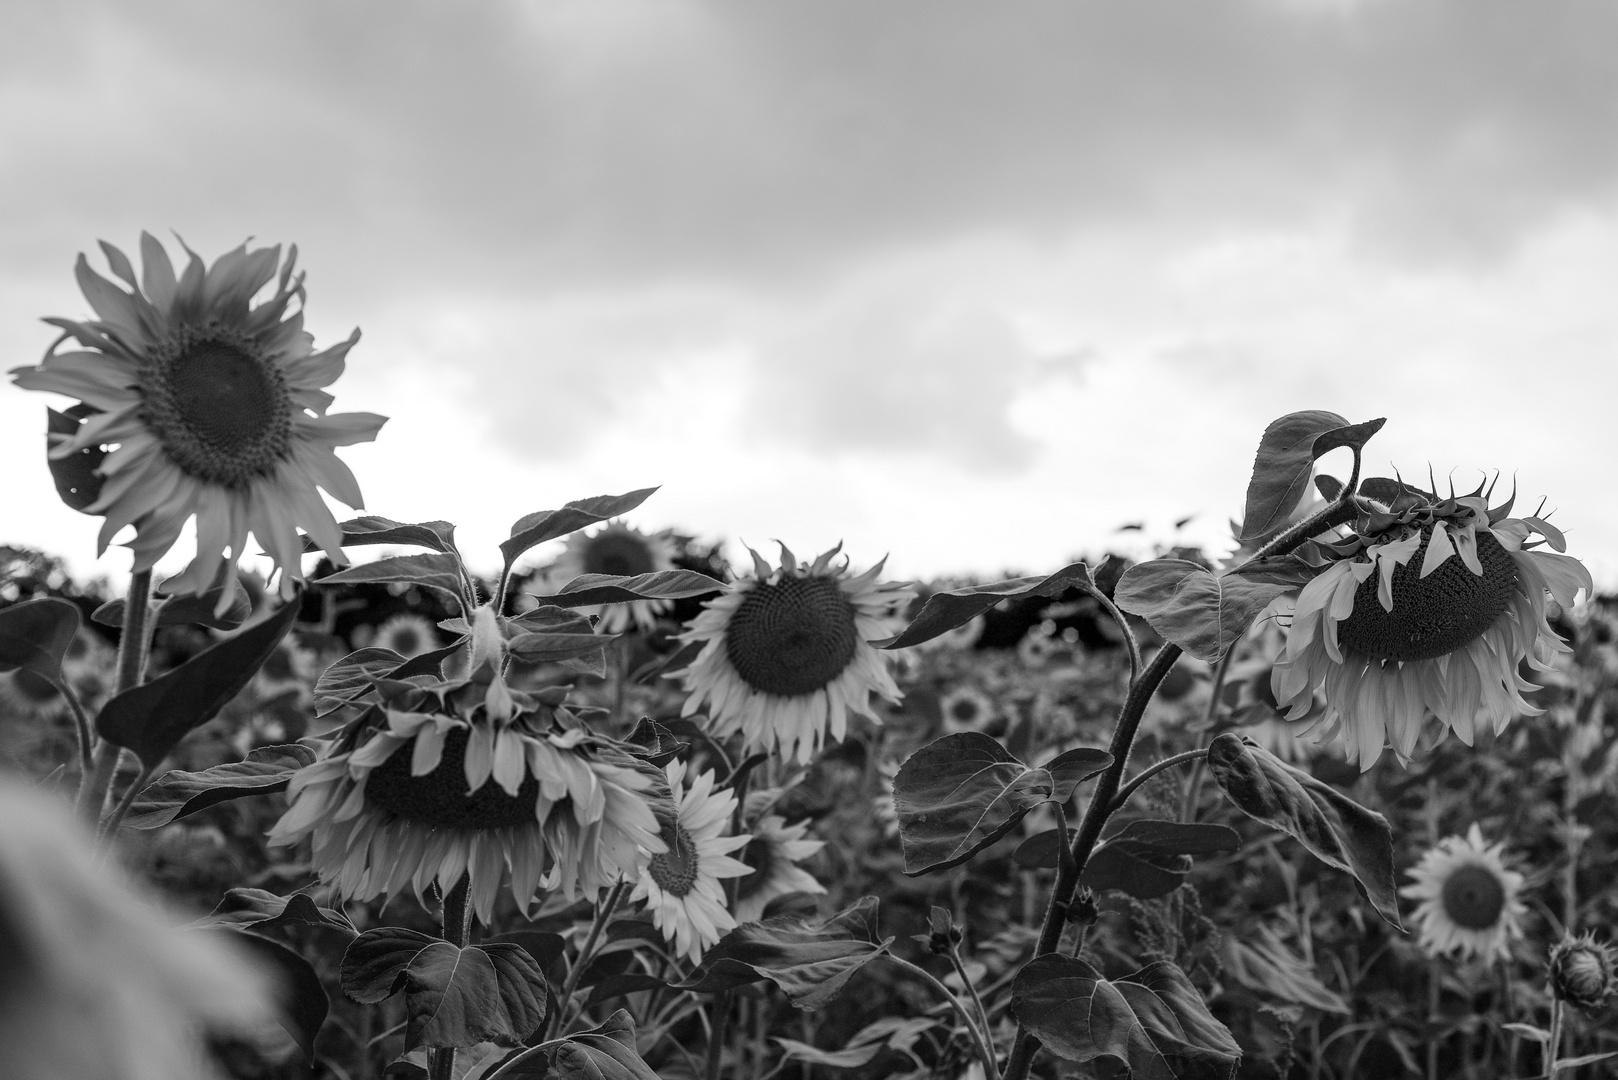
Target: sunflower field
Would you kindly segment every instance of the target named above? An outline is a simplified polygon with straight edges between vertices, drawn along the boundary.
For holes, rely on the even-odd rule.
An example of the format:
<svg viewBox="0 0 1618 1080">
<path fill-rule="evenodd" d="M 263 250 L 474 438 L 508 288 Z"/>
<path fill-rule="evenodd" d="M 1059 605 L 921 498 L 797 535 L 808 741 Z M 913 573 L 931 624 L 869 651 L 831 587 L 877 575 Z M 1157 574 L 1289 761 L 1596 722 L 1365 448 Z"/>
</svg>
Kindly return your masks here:
<svg viewBox="0 0 1618 1080">
<path fill-rule="evenodd" d="M 894 581 L 864 552 L 731 551 L 718 533 L 638 529 L 656 488 L 586 498 L 519 516 L 497 552 L 461 552 L 451 522 L 334 517 L 320 492 L 362 511 L 360 483 L 334 451 L 378 436 L 384 417 L 327 412 L 353 337 L 319 352 L 301 325 L 302 279 L 278 249 L 238 250 L 177 272 L 161 244 L 143 235 L 140 267 L 103 244 L 114 282 L 79 261 L 79 281 L 96 319 L 51 321 L 63 335 L 40 364 L 12 372 L 16 386 L 53 395 L 46 460 L 66 506 L 100 520 L 100 548 L 124 536 L 135 557 L 128 582 L 74 581 L 47 552 L 0 546 L 0 1058 L 19 1079 L 198 1077 L 477 1080 L 704 1078 L 1105 1078 L 1602 1077 L 1618 1069 L 1618 973 L 1609 931 L 1618 916 L 1618 598 L 1600 596 L 1558 527 L 1489 484 L 1469 493 L 1361 474 L 1361 450 L 1383 425 L 1317 410 L 1289 413 L 1263 431 L 1230 554 L 1176 548 L 1138 562 L 1104 554 L 1007 580 Z M 194 520 L 196 558 L 166 580 L 154 571 Z M 1351 450 L 1347 477 L 1322 473 L 1318 458 Z M 262 549 L 269 577 L 237 565 Z"/>
</svg>

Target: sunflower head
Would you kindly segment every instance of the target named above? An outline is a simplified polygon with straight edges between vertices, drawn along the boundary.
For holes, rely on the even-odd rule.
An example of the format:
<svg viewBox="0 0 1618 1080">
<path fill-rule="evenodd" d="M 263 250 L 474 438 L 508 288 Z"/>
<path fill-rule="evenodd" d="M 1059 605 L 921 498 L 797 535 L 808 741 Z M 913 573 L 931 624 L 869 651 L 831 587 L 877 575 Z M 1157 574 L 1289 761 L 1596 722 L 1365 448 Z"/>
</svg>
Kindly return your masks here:
<svg viewBox="0 0 1618 1080">
<path fill-rule="evenodd" d="M 1421 947 L 1432 955 L 1454 955 L 1460 958 L 1506 959 L 1509 940 L 1522 935 L 1520 921 L 1527 911 L 1519 897 L 1524 881 L 1522 874 L 1507 869 L 1502 856 L 1503 844 L 1487 845 L 1475 822 L 1465 837 L 1450 836 L 1425 853 L 1409 874 L 1414 883 L 1400 890 L 1402 896 L 1420 901 L 1415 915 Z"/>
<path fill-rule="evenodd" d="M 563 554 L 551 568 L 548 577 L 561 585 L 585 573 L 627 577 L 669 570 L 673 567 L 673 545 L 667 533 L 649 534 L 614 520 L 592 533 L 577 532 L 569 536 Z M 665 599 L 649 599 L 609 605 L 601 609 L 598 629 L 604 633 L 622 633 L 632 625 L 644 630 L 653 629 L 659 615 L 671 610 L 673 602 Z"/>
<path fill-rule="evenodd" d="M 76 398 L 81 404 L 53 419 L 50 458 L 87 467 L 70 492 L 70 505 L 105 518 L 98 542 L 102 551 L 125 526 L 134 526 L 135 571 L 148 570 L 173 546 L 188 519 L 197 517 L 198 557 L 167 589 L 181 593 L 202 592 L 214 580 L 224 558 L 241 559 L 249 532 L 275 561 L 286 596 L 301 578 L 302 528 L 341 565 L 341 533 L 316 488 L 358 509 L 363 503 L 355 478 L 333 453 L 334 447 L 372 439 L 385 419 L 371 414 L 326 414 L 334 398 L 323 389 L 338 377 L 357 335 L 320 353 L 302 327 L 303 275 L 294 273 L 295 247 L 283 262 L 280 248 L 234 248 L 207 267 L 195 254 L 178 277 L 162 245 L 143 232 L 141 278 L 119 248 L 102 244 L 109 265 L 127 289 L 95 273 L 81 254 L 75 272 L 96 319 L 46 319 L 63 332 L 39 365 L 11 372 L 18 386 Z M 266 300 L 251 301 L 274 282 Z M 70 341 L 80 349 L 60 351 Z"/>
<path fill-rule="evenodd" d="M 870 694 L 895 702 L 900 695 L 884 656 L 867 642 L 884 635 L 894 610 L 911 596 L 908 584 L 880 582 L 882 563 L 857 576 L 834 561 L 841 545 L 803 563 L 783 545 L 780 567 L 773 567 L 751 548 L 755 574 L 707 605 L 680 640 L 703 643 L 701 654 L 682 675 L 688 695 L 682 714 L 694 715 L 706 700 L 711 702 L 710 723 L 720 737 L 740 731 L 748 748 L 776 749 L 805 763 L 818 751 L 827 733 L 839 740 L 846 734 L 848 712 L 870 715 Z"/>
<path fill-rule="evenodd" d="M 1611 946 L 1597 941 L 1588 933 L 1579 937 L 1567 936 L 1553 948 L 1549 958 L 1549 982 L 1553 995 L 1558 999 L 1586 1012 L 1600 1009 L 1618 990 L 1618 960 Z"/>
<path fill-rule="evenodd" d="M 1326 735 L 1342 732 L 1346 758 L 1368 769 L 1390 742 L 1401 762 L 1410 758 L 1428 716 L 1434 716 L 1470 745 L 1479 721 L 1499 732 L 1514 714 L 1539 712 L 1521 695 L 1534 687 L 1518 674 L 1519 662 L 1543 671 L 1567 647 L 1547 624 L 1547 594 L 1569 607 L 1579 589 L 1592 590 L 1593 582 L 1584 566 L 1564 553 L 1562 533 L 1539 516 L 1510 517 L 1512 500 L 1491 509 L 1485 491 L 1443 498 L 1394 481 L 1367 481 L 1367 487 L 1385 500 L 1362 499 L 1360 515 L 1346 538 L 1316 545 L 1326 566 L 1298 595 L 1284 654 L 1271 675 L 1277 705 L 1296 721 L 1311 711 L 1316 689 L 1325 688 L 1326 708 L 1319 721 Z"/>
</svg>

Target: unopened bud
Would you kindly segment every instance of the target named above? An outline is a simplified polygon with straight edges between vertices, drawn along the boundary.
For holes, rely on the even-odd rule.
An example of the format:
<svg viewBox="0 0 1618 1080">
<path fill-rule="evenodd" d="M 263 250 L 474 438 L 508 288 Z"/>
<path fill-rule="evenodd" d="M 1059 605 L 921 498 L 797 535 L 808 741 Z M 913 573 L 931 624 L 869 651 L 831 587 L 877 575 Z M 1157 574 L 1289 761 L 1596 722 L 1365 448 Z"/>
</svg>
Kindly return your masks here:
<svg viewBox="0 0 1618 1080">
<path fill-rule="evenodd" d="M 1094 923 L 1099 918 L 1099 910 L 1096 903 L 1094 893 L 1088 886 L 1080 886 L 1079 890 L 1067 909 L 1067 918 L 1070 922 L 1086 925 Z"/>
<path fill-rule="evenodd" d="M 1549 960 L 1549 982 L 1554 997 L 1582 1010 L 1597 1010 L 1618 988 L 1618 975 L 1615 971 L 1614 953 L 1610 946 L 1596 942 L 1590 934 L 1578 938 L 1566 937 L 1552 950 Z"/>
</svg>

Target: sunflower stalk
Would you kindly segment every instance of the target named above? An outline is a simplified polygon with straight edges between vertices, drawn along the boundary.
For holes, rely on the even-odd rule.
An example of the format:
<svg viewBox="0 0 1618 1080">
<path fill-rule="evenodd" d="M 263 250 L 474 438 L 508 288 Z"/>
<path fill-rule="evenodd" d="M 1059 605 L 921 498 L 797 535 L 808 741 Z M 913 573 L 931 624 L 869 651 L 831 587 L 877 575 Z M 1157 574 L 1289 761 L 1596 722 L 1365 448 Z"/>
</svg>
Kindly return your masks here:
<svg viewBox="0 0 1618 1080">
<path fill-rule="evenodd" d="M 133 573 L 127 596 L 117 661 L 116 695 L 124 693 L 142 682 L 151 639 L 151 586 L 153 573 L 150 569 Z M 103 738 L 96 749 L 92 768 L 82 776 L 77 801 L 78 812 L 91 823 L 98 823 L 122 753 L 122 747 Z"/>
<path fill-rule="evenodd" d="M 464 948 L 467 944 L 470 934 L 472 911 L 468 898 L 471 881 L 469 875 L 463 874 L 456 884 L 443 895 L 441 914 L 442 935 L 445 940 L 458 948 Z M 456 1051 L 454 1047 L 439 1047 L 432 1050 L 429 1056 L 429 1080 L 453 1080 Z"/>
<path fill-rule="evenodd" d="M 1167 770 L 1189 762 L 1200 764 L 1206 761 L 1207 750 L 1204 746 L 1196 749 L 1185 751 L 1154 763 L 1139 772 L 1120 788 L 1109 807 L 1108 811 L 1109 815 L 1119 811 L 1137 789 L 1157 775 Z"/>
<path fill-rule="evenodd" d="M 583 973 L 594 956 L 596 945 L 616 909 L 627 886 L 621 879 L 610 891 L 606 900 L 597 911 L 577 958 L 567 974 L 554 1015 L 557 1025 L 552 1034 L 564 1031 L 573 1018 L 563 1019 L 563 1011 L 568 1008 Z"/>
</svg>

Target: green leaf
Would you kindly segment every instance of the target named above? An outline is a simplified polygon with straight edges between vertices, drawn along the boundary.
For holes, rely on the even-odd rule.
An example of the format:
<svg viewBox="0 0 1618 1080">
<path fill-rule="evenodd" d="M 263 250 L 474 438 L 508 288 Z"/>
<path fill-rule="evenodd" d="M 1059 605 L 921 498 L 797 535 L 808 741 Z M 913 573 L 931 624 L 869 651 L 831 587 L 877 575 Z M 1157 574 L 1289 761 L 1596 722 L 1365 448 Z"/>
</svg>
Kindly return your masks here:
<svg viewBox="0 0 1618 1080">
<path fill-rule="evenodd" d="M 1248 490 L 1240 540 L 1247 541 L 1263 537 L 1283 526 L 1306 492 L 1315 460 L 1332 449 L 1348 446 L 1358 451 L 1386 422 L 1384 417 L 1353 426 L 1337 414 L 1318 409 L 1289 414 L 1271 423 L 1262 437 Z"/>
<path fill-rule="evenodd" d="M 0 672 L 26 670 L 55 684 L 61 680 L 61 664 L 80 626 L 80 613 L 75 605 L 63 599 L 47 597 L 15 604 L 0 610 Z"/>
<path fill-rule="evenodd" d="M 583 574 L 569 581 L 555 595 L 535 595 L 542 603 L 565 607 L 628 602 L 645 599 L 679 599 L 706 595 L 728 590 L 729 586 L 713 577 L 688 569 L 673 569 L 631 576 L 620 576 L 600 574 Z"/>
<path fill-rule="evenodd" d="M 154 829 L 222 802 L 252 796 L 284 791 L 292 775 L 315 760 L 315 752 L 299 743 L 256 748 L 242 761 L 220 765 L 198 772 L 169 771 L 142 790 L 134 801 L 124 822 L 127 828 Z"/>
<path fill-rule="evenodd" d="M 1154 899 L 1172 892 L 1184 882 L 1191 867 L 1191 859 L 1187 855 L 1166 853 L 1149 846 L 1123 841 L 1104 843 L 1092 853 L 1080 878 L 1081 883 L 1096 891 L 1117 890 L 1142 900 Z"/>
<path fill-rule="evenodd" d="M 1344 998 L 1324 985 L 1311 966 L 1293 952 L 1269 927 L 1260 925 L 1254 931 L 1223 935 L 1221 971 L 1248 989 L 1289 1004 L 1305 1005 L 1326 1012 L 1346 1014 L 1352 1012 Z"/>
<path fill-rule="evenodd" d="M 1127 1069 L 1132 1080 L 1230 1080 L 1240 1060 L 1242 1052 L 1227 1028 L 1213 1017 L 1189 979 L 1170 961 L 1158 961 L 1120 980 L 1108 981 L 1085 961 L 1052 952 L 1035 958 L 1020 971 L 1013 984 L 1012 1012 L 1053 1054 L 1073 1062 L 1105 1061 L 1114 1067 Z"/>
<path fill-rule="evenodd" d="M 1402 930 L 1396 898 L 1391 827 L 1382 815 L 1359 805 L 1332 787 L 1285 764 L 1252 741 L 1227 731 L 1213 739 L 1206 754 L 1209 768 L 1230 799 L 1245 814 L 1291 835 L 1320 860 L 1352 874 L 1362 893 L 1387 923 Z"/>
<path fill-rule="evenodd" d="M 1154 849 L 1165 854 L 1206 855 L 1234 851 L 1240 847 L 1240 833 L 1227 826 L 1209 823 L 1190 823 L 1167 820 L 1135 818 L 1124 823 L 1120 827 L 1102 831 L 1107 842 L 1129 843 Z"/>
<path fill-rule="evenodd" d="M 776 916 L 735 928 L 706 953 L 700 967 L 684 982 L 670 984 L 673 988 L 713 993 L 764 980 L 774 983 L 800 1009 L 814 1011 L 832 1001 L 859 969 L 887 952 L 893 938 L 878 941 L 876 927 L 878 898 L 867 896 L 822 921 L 789 916 Z"/>
<path fill-rule="evenodd" d="M 1194 562 L 1174 559 L 1158 559 L 1130 567 L 1119 581 L 1113 598 L 1120 609 L 1144 617 L 1158 633 L 1194 657 L 1213 664 L 1251 627 L 1253 620 L 1277 597 L 1288 591 L 1290 586 L 1230 575 L 1218 577 Z"/>
<path fill-rule="evenodd" d="M 341 523 L 343 547 L 375 545 L 408 545 L 424 547 L 443 553 L 457 552 L 453 537 L 455 526 L 447 521 L 434 521 L 416 524 L 401 523 L 382 516 L 368 515 L 355 518 Z M 303 549 L 306 553 L 321 550 L 318 544 L 306 537 Z"/>
<path fill-rule="evenodd" d="M 1051 762 L 1052 768 L 1031 768 L 1009 753 L 998 741 L 980 732 L 970 731 L 943 736 L 908 757 L 894 780 L 895 806 L 899 820 L 906 874 L 913 876 L 957 865 L 1006 834 L 1031 810 L 1047 801 L 1065 801 L 1079 781 L 1106 768 L 1112 758 L 1103 751 L 1086 748 L 1067 752 Z"/>
<path fill-rule="evenodd" d="M 208 925 L 258 932 L 291 925 L 305 925 L 333 929 L 350 938 L 357 936 L 357 931 L 350 920 L 337 909 L 320 907 L 307 895 L 302 893 L 280 896 L 258 888 L 231 888 L 206 920 Z"/>
<path fill-rule="evenodd" d="M 97 472 L 108 452 L 100 447 L 86 447 L 64 458 L 47 458 L 47 462 L 60 498 L 70 508 L 83 512 L 99 498 L 104 478 Z M 63 412 L 48 408 L 47 447 L 53 447 L 59 441 L 56 437 L 74 437 L 84 421 L 100 411 L 82 403 Z"/>
<path fill-rule="evenodd" d="M 522 554 L 538 545 L 623 514 L 637 507 L 659 488 L 651 487 L 616 496 L 600 496 L 566 503 L 562 509 L 538 512 L 524 516 L 513 525 L 510 537 L 500 545 L 507 573 Z"/>
<path fill-rule="evenodd" d="M 799 1061 L 839 1069 L 857 1068 L 870 1062 L 885 1048 L 882 1042 L 868 1043 L 833 1051 L 827 1051 L 799 1041 L 782 1037 L 771 1038 L 783 1050 L 783 1061 Z"/>
<path fill-rule="evenodd" d="M 620 635 L 539 632 L 518 634 L 507 641 L 507 649 L 512 658 L 524 663 L 559 662 L 598 654 L 608 645 L 618 640 Z"/>
<path fill-rule="evenodd" d="M 902 632 L 894 637 L 871 642 L 878 648 L 887 649 L 903 648 L 919 644 L 965 624 L 1001 602 L 1035 596 L 1055 598 L 1072 587 L 1094 592 L 1095 586 L 1085 563 L 1074 563 L 1044 578 L 1031 576 L 936 593 L 929 597 L 918 614 Z"/>
<path fill-rule="evenodd" d="M 121 693 L 106 703 L 96 721 L 98 733 L 113 743 L 133 750 L 147 767 L 154 769 L 187 733 L 212 719 L 244 687 L 273 652 L 296 619 L 301 605 L 296 596 L 270 617 L 213 646 L 156 679 Z"/>
<path fill-rule="evenodd" d="M 433 553 L 390 557 L 351 567 L 317 580 L 315 584 L 326 586 L 401 582 L 435 590 L 450 596 L 458 606 L 461 602 L 462 577 L 459 557 L 451 553 Z"/>
<path fill-rule="evenodd" d="M 254 955 L 279 976 L 275 981 L 278 1009 L 278 1022 L 301 1049 L 308 1063 L 313 1064 L 315 1058 L 314 1043 L 329 1011 L 329 998 L 313 966 L 297 952 L 283 944 L 254 933 L 225 928 L 198 931 L 228 936 L 233 943 Z"/>
<path fill-rule="evenodd" d="M 537 960 L 518 944 L 496 943 L 462 948 L 418 932 L 393 926 L 366 931 L 349 944 L 342 961 L 341 982 L 346 993 L 361 1004 L 374 1004 L 402 990 L 405 995 L 407 1018 L 405 1047 L 462 1047 L 485 1041 L 519 1044 L 539 1026 L 545 1013 L 546 984 Z"/>
<path fill-rule="evenodd" d="M 615 1012 L 599 1027 L 571 1035 L 552 1055 L 550 1071 L 524 1074 L 535 1079 L 548 1076 L 563 1080 L 658 1080 L 658 1076 L 637 1053 L 634 1022 L 627 1011 L 620 1009 Z"/>
<path fill-rule="evenodd" d="M 228 631 L 238 628 L 253 614 L 253 606 L 245 591 L 238 586 L 234 577 L 235 566 L 227 562 L 221 569 L 221 578 L 229 574 L 228 580 L 220 580 L 203 593 L 165 598 L 155 604 L 156 612 L 155 626 L 198 625 Z M 125 599 L 119 598 L 101 605 L 91 615 L 92 620 L 103 625 L 121 628 L 125 617 Z M 214 614 L 226 586 L 233 590 L 233 599 L 224 614 Z"/>
</svg>

